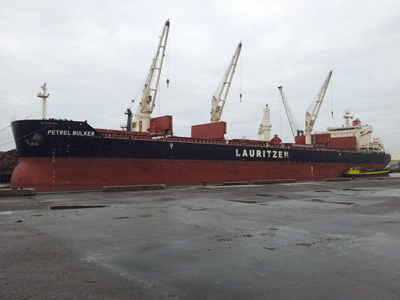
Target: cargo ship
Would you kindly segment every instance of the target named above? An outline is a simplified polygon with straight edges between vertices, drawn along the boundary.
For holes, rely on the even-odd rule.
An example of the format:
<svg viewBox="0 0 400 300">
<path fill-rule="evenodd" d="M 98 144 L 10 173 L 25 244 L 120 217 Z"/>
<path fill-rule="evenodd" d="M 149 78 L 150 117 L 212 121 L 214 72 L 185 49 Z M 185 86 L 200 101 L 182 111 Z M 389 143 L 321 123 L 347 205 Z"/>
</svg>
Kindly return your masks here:
<svg viewBox="0 0 400 300">
<path fill-rule="evenodd" d="M 140 133 L 132 131 L 95 129 L 85 121 L 49 120 L 23 120 L 11 122 L 19 156 L 19 162 L 12 175 L 11 184 L 12 188 L 34 188 L 38 191 L 91 190 L 100 189 L 104 186 L 163 184 L 170 186 L 186 185 L 217 184 L 229 181 L 242 181 L 288 179 L 303 181 L 342 177 L 349 168 L 357 166 L 363 169 L 383 169 L 390 161 L 390 155 L 383 152 L 365 152 L 347 149 L 336 149 L 313 145 L 306 145 L 291 143 L 281 143 L 277 135 L 268 142 L 262 141 L 237 139 L 233 140 L 176 137 L 172 135 L 155 137 L 150 134 Z M 171 116 L 158 118 L 158 121 L 173 121 Z M 216 123 L 224 131 L 227 127 L 223 121 Z M 200 126 L 200 135 L 205 126 Z M 192 128 L 192 132 L 195 136 L 196 130 Z"/>
<path fill-rule="evenodd" d="M 43 99 L 43 108 L 42 119 L 30 120 L 19 120 L 11 123 L 19 158 L 19 162 L 12 175 L 11 188 L 34 188 L 39 192 L 79 190 L 98 190 L 105 186 L 164 184 L 168 186 L 219 184 L 226 182 L 246 182 L 285 179 L 294 179 L 300 181 L 319 180 L 342 177 L 349 168 L 358 167 L 362 170 L 369 169 L 383 169 L 390 161 L 390 155 L 386 153 L 379 139 L 370 143 L 372 127 L 363 124 L 358 120 L 344 127 L 330 128 L 325 132 L 312 134 L 312 129 L 329 80 L 326 79 L 313 111 L 306 119 L 306 135 L 298 130 L 294 143 L 283 143 L 277 134 L 270 140 L 269 107 L 264 108 L 264 118 L 259 130 L 262 140 L 235 139 L 225 139 L 227 124 L 220 120 L 242 45 L 238 45 L 226 72 L 211 102 L 211 122 L 192 126 L 191 137 L 178 137 L 173 134 L 172 116 L 151 117 L 155 101 L 169 27 L 169 20 L 164 25 L 155 57 L 151 66 L 134 121 L 132 111 L 128 108 L 126 127 L 120 130 L 94 128 L 86 121 L 59 120 L 45 117 L 45 101 L 48 96 L 46 86 L 42 86 L 43 92 L 37 95 Z"/>
</svg>

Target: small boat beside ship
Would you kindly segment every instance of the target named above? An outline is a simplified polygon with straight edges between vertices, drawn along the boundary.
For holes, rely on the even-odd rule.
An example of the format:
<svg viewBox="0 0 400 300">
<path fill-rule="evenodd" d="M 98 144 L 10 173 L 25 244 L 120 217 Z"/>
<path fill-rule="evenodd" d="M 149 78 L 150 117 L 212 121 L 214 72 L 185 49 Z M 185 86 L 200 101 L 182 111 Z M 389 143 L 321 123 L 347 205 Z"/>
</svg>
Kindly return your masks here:
<svg viewBox="0 0 400 300">
<path fill-rule="evenodd" d="M 353 167 L 355 168 L 351 168 L 345 172 L 344 177 L 358 178 L 367 177 L 378 177 L 389 176 L 390 170 L 388 169 L 375 170 L 373 169 L 367 169 L 364 171 L 363 171 L 358 167 Z"/>
</svg>

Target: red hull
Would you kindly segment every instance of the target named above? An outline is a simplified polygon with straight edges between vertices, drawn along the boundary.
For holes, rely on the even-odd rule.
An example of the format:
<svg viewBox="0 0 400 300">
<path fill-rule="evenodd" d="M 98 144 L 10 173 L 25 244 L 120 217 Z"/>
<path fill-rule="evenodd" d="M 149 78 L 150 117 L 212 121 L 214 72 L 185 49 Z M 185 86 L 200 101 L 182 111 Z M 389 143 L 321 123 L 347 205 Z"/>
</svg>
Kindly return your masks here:
<svg viewBox="0 0 400 300">
<path fill-rule="evenodd" d="M 332 178 L 343 177 L 344 171 L 355 165 L 350 163 L 307 163 L 275 162 L 231 161 L 183 160 L 141 159 L 104 159 L 70 158 L 20 158 L 19 163 L 13 173 L 11 180 L 11 188 L 34 188 L 39 192 L 75 190 L 98 190 L 105 186 L 164 184 L 168 186 L 189 185 L 201 185 L 204 180 L 211 184 L 215 184 L 232 181 L 271 180 L 280 179 L 295 179 L 299 181 L 322 180 L 326 178 Z M 363 164 L 363 168 L 379 169 L 385 167 L 378 164 Z"/>
</svg>

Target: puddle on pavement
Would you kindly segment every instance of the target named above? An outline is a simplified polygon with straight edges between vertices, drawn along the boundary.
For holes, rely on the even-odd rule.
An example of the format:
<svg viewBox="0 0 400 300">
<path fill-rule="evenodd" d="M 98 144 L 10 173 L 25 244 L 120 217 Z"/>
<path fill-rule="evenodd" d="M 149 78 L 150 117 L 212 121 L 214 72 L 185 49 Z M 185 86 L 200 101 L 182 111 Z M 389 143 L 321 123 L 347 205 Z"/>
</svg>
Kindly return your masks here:
<svg viewBox="0 0 400 300">
<path fill-rule="evenodd" d="M 260 203 L 258 201 L 250 200 L 230 200 L 228 201 L 235 202 L 250 204 L 256 204 Z"/>
<path fill-rule="evenodd" d="M 53 210 L 62 210 L 75 209 L 79 209 L 96 208 L 101 208 L 108 207 L 105 205 L 72 205 L 70 206 L 51 206 L 50 209 Z"/>
<path fill-rule="evenodd" d="M 309 201 L 314 202 L 329 203 L 337 204 L 350 205 L 355 205 L 355 203 L 351 202 L 340 202 L 326 201 L 319 199 L 313 199 Z"/>
</svg>

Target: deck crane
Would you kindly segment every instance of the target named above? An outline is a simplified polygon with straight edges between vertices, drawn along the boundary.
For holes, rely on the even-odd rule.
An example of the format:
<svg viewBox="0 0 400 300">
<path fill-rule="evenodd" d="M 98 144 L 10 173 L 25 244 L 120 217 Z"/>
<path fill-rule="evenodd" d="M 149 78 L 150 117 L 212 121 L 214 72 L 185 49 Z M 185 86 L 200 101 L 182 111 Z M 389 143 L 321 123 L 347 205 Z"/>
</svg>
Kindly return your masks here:
<svg viewBox="0 0 400 300">
<path fill-rule="evenodd" d="M 151 115 L 154 109 L 157 90 L 161 72 L 168 35 L 170 22 L 167 20 L 164 25 L 163 29 L 157 49 L 155 57 L 153 60 L 146 82 L 143 89 L 141 98 L 135 117 L 135 121 L 138 126 L 138 131 L 142 132 L 146 132 L 150 126 Z M 129 110 L 128 112 L 128 118 L 129 116 Z"/>
<path fill-rule="evenodd" d="M 282 86 L 277 87 L 280 91 L 281 96 L 285 109 L 288 119 L 289 123 L 292 133 L 294 140 L 295 138 L 295 137 L 299 135 L 303 135 L 303 131 L 299 130 L 299 128 L 298 124 L 295 119 L 293 114 L 288 104 L 285 96 L 282 89 Z"/>
<path fill-rule="evenodd" d="M 322 87 L 319 92 L 310 106 L 307 110 L 305 116 L 305 143 L 307 144 L 311 144 L 311 134 L 322 103 L 332 74 L 332 70 L 331 70 L 328 75 Z"/>
<path fill-rule="evenodd" d="M 229 90 L 238 60 L 241 51 L 242 43 L 240 42 L 237 47 L 228 68 L 221 82 L 218 86 L 212 98 L 211 109 L 211 122 L 219 122 L 221 117 L 221 116 L 225 103 Z"/>
</svg>

